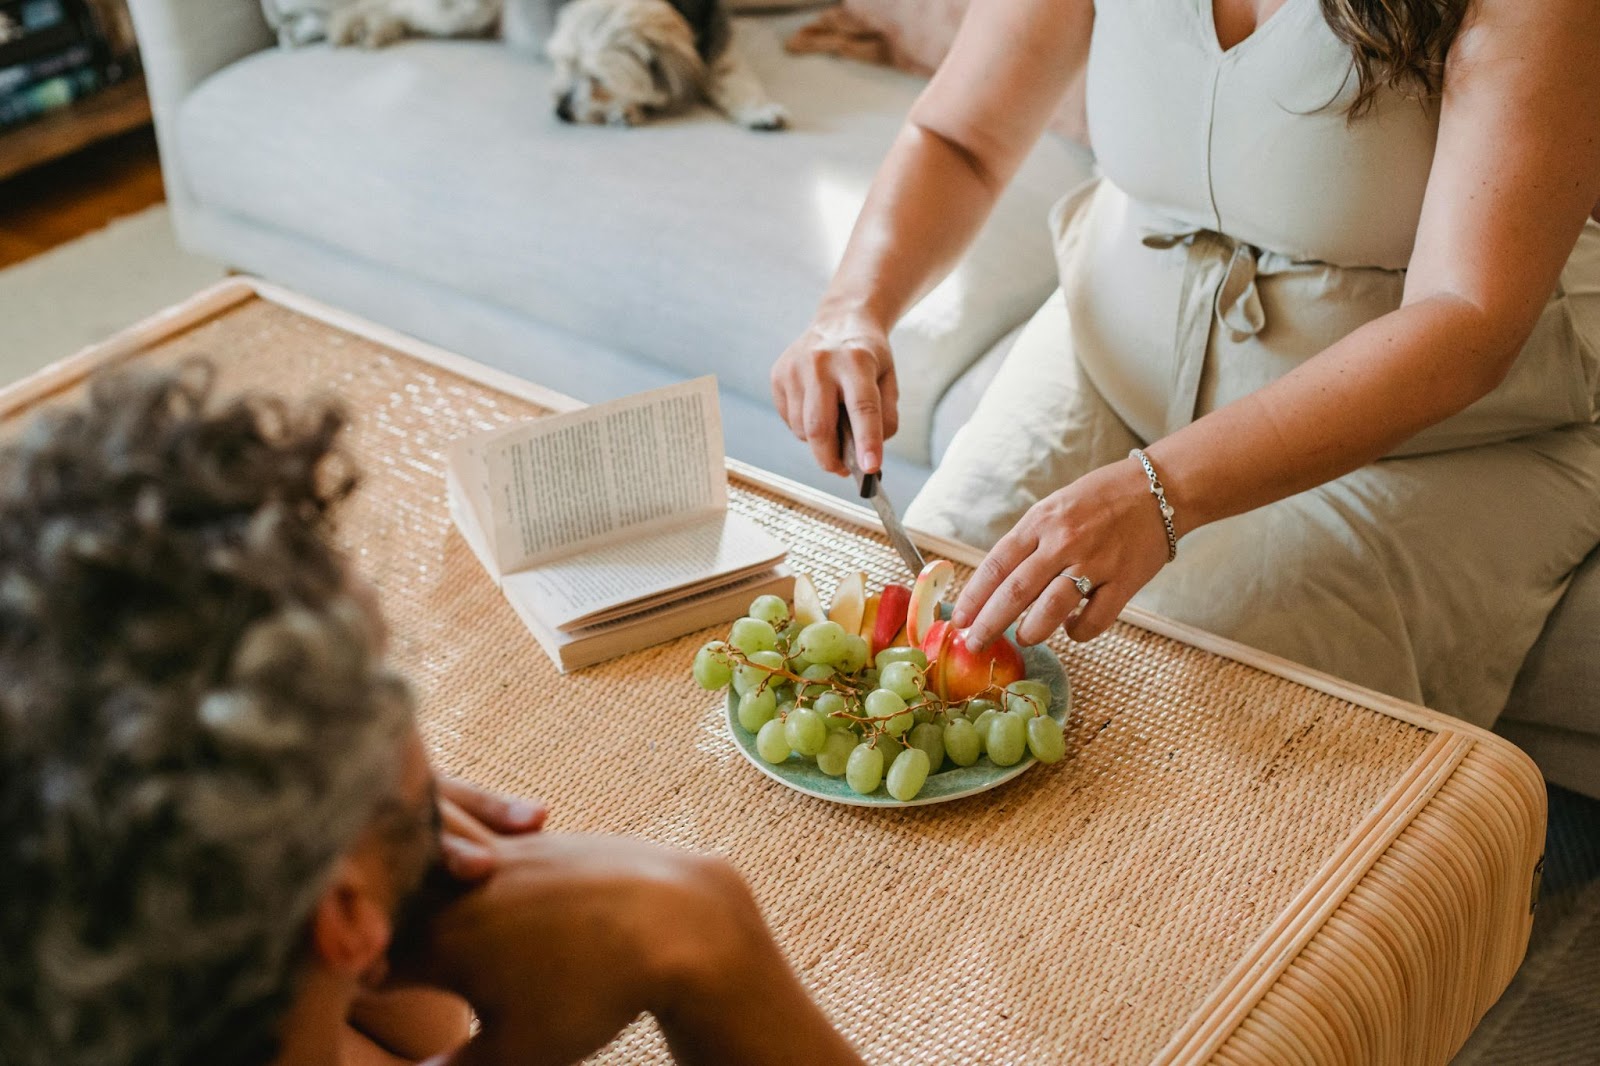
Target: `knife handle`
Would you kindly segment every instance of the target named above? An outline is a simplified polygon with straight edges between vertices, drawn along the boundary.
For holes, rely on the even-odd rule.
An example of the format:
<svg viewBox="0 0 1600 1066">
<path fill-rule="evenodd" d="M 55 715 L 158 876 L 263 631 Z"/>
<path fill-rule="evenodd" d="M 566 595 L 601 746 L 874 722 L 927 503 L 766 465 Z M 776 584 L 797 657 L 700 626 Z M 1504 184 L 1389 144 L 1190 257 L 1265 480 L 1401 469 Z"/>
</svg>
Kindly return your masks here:
<svg viewBox="0 0 1600 1066">
<path fill-rule="evenodd" d="M 855 451 L 853 437 L 845 408 L 841 405 L 839 409 L 838 422 L 838 436 L 842 459 L 858 484 L 860 499 L 870 499 L 877 493 L 879 473 L 862 473 Z"/>
</svg>

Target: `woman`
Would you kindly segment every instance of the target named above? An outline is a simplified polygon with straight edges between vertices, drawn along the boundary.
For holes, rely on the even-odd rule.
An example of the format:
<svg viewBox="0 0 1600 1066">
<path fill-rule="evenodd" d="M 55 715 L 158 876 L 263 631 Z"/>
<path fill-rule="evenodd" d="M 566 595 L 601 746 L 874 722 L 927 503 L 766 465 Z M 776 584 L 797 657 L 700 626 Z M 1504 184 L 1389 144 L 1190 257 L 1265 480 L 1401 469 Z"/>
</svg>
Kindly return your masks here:
<svg viewBox="0 0 1600 1066">
<path fill-rule="evenodd" d="M 955 608 L 979 645 L 1020 617 L 1019 639 L 1037 643 L 1063 624 L 1078 641 L 1103 633 L 1128 601 L 1488 726 L 1573 569 L 1600 540 L 1600 428 L 1595 425 L 1600 350 L 1600 170 L 1600 7 L 1591 0 L 1214 0 L 994 0 L 973 6 L 951 51 L 886 159 L 811 328 L 780 357 L 771 374 L 777 409 L 827 469 L 844 472 L 834 441 L 837 410 L 847 410 L 864 468 L 874 469 L 895 426 L 896 372 L 886 338 L 891 325 L 954 264 L 1043 128 L 1065 87 L 1086 62 L 1090 135 L 1104 178 L 1070 194 L 1053 213 L 1063 292 L 1030 324 L 989 392 L 906 517 L 911 524 L 992 548 Z"/>
</svg>

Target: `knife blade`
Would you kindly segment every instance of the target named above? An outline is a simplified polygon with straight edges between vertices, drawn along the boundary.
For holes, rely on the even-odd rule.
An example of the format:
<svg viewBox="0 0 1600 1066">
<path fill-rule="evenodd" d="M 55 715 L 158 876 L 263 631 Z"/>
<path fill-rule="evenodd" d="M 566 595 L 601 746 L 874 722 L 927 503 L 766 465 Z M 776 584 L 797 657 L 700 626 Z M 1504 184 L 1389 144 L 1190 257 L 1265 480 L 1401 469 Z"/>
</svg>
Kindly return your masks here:
<svg viewBox="0 0 1600 1066">
<path fill-rule="evenodd" d="M 909 567 L 914 577 L 919 575 L 925 564 L 922 555 L 910 538 L 883 490 L 881 474 L 863 472 L 859 465 L 849 424 L 842 409 L 839 418 L 841 452 L 846 465 L 856 482 L 860 497 L 870 502 L 880 519 L 890 543 Z"/>
</svg>

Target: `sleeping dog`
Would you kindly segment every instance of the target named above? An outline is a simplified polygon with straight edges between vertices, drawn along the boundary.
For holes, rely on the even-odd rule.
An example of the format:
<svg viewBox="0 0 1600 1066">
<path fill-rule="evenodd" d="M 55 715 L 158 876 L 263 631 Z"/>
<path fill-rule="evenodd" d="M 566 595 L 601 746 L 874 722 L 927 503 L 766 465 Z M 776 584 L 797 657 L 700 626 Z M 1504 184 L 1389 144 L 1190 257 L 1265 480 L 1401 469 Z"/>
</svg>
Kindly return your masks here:
<svg viewBox="0 0 1600 1066">
<path fill-rule="evenodd" d="M 730 21 L 721 0 L 359 0 L 335 5 L 328 17 L 328 35 L 334 44 L 379 47 L 407 35 L 466 36 L 486 33 L 498 19 L 507 44 L 533 55 L 547 55 L 555 66 L 555 111 L 562 121 L 630 126 L 683 109 L 704 98 L 736 122 L 750 129 L 777 130 L 788 124 L 784 109 L 768 97 L 759 81 L 733 45 Z"/>
<path fill-rule="evenodd" d="M 730 21 L 720 0 L 504 0 L 503 34 L 510 45 L 534 53 L 545 52 L 556 66 L 556 112 L 563 121 L 633 126 L 655 116 L 681 110 L 704 98 L 734 121 L 750 129 L 775 130 L 787 125 L 783 108 L 769 99 L 758 79 L 733 46 Z"/>
</svg>

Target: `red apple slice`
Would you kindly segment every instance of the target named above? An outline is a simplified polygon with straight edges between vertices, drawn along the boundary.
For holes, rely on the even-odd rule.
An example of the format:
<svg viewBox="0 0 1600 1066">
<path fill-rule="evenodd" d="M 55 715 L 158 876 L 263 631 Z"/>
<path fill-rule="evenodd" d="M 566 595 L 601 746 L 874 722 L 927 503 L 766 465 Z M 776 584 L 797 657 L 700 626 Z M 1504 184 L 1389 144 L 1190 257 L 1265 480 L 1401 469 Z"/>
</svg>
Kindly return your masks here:
<svg viewBox="0 0 1600 1066">
<path fill-rule="evenodd" d="M 832 604 L 828 613 L 828 618 L 843 627 L 847 633 L 859 634 L 866 603 L 866 574 L 858 572 L 842 577 L 834 592 Z"/>
<path fill-rule="evenodd" d="M 867 637 L 873 656 L 883 649 L 894 645 L 897 636 L 906 625 L 911 592 L 909 588 L 896 584 L 885 585 L 881 596 L 874 598 L 878 605 L 870 627 L 864 622 L 862 635 Z"/>
<path fill-rule="evenodd" d="M 920 647 L 933 624 L 938 618 L 938 609 L 947 590 L 955 577 L 954 564 L 942 559 L 935 559 L 926 564 L 917 578 L 911 590 L 908 607 L 907 634 L 912 646 Z"/>
<path fill-rule="evenodd" d="M 800 574 L 795 577 L 793 596 L 793 616 L 801 627 L 825 620 L 827 616 L 812 579 L 808 575 Z"/>
</svg>

